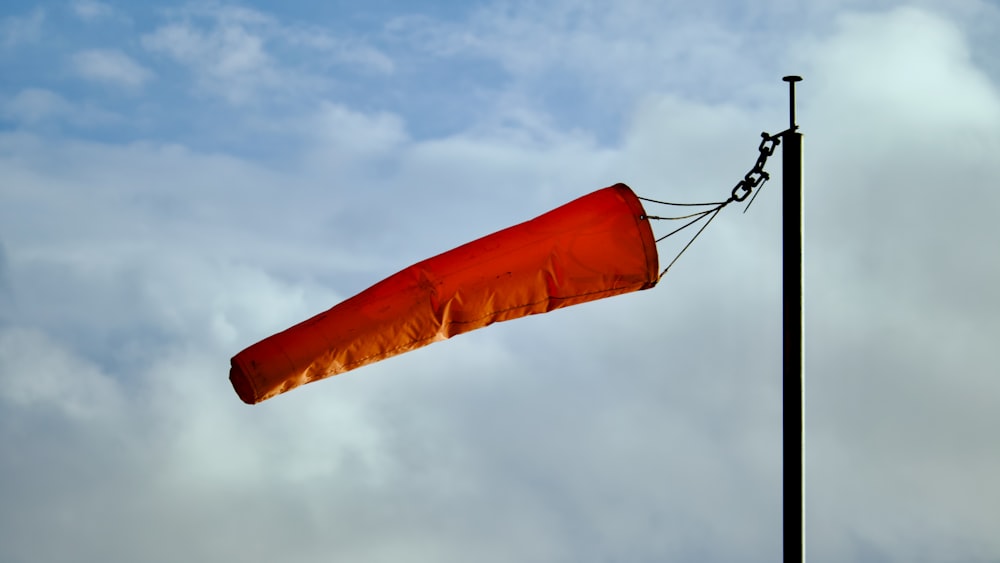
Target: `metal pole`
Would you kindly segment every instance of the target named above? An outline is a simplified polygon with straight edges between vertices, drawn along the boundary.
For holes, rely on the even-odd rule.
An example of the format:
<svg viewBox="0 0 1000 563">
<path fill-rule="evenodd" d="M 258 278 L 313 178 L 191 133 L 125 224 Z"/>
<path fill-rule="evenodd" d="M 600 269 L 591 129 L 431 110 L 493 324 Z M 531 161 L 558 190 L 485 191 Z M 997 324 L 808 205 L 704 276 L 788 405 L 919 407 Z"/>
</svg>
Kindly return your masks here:
<svg viewBox="0 0 1000 563">
<path fill-rule="evenodd" d="M 802 80 L 800 76 L 786 76 L 782 79 L 789 83 L 790 101 L 790 128 L 782 134 L 783 160 L 783 380 L 783 530 L 785 563 L 805 561 L 804 536 L 804 509 L 803 448 L 804 437 L 803 388 L 802 234 L 802 137 L 795 122 L 795 83 Z"/>
</svg>

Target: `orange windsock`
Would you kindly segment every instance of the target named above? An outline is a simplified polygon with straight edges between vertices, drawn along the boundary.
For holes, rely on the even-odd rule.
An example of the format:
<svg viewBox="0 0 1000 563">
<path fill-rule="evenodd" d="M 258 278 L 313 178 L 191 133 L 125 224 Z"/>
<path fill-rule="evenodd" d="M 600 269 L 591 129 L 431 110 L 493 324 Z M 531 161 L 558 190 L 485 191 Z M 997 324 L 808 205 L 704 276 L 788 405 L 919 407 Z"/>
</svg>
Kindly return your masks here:
<svg viewBox="0 0 1000 563">
<path fill-rule="evenodd" d="M 591 193 L 526 222 L 510 227 L 410 266 L 316 316 L 248 347 L 232 358 L 230 379 L 239 397 L 248 404 L 257 403 L 302 385 L 338 374 L 460 334 L 498 322 L 651 287 L 658 281 L 658 258 L 652 231 L 638 197 L 623 183 Z"/>
</svg>

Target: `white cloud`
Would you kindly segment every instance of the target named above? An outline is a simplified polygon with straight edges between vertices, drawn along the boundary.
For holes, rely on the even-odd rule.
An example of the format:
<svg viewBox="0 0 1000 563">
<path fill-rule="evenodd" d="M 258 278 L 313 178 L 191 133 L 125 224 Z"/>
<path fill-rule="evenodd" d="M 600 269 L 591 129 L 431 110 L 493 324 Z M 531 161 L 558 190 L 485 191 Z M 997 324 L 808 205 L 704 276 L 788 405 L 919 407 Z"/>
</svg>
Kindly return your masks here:
<svg viewBox="0 0 1000 563">
<path fill-rule="evenodd" d="M 36 8 L 28 14 L 21 16 L 7 16 L 0 20 L 0 46 L 11 48 L 26 43 L 35 43 L 41 38 L 41 30 L 46 18 L 44 9 Z"/>
<path fill-rule="evenodd" d="M 74 13 L 81 19 L 88 22 L 93 22 L 110 18 L 115 16 L 116 12 L 112 6 L 106 3 L 95 0 L 72 0 L 71 7 Z"/>
<path fill-rule="evenodd" d="M 0 299 L 5 300 L 9 297 L 10 287 L 9 272 L 8 274 L 9 267 L 5 249 L 2 238 L 0 240 Z"/>
<path fill-rule="evenodd" d="M 3 104 L 3 115 L 8 118 L 30 123 L 39 121 L 58 116 L 63 116 L 71 113 L 72 105 L 61 96 L 49 90 L 33 88 L 23 90 L 9 100 L 5 100 Z"/>
<path fill-rule="evenodd" d="M 882 13 L 852 14 L 838 19 L 834 34 L 802 50 L 808 65 L 800 120 L 806 124 L 807 191 L 806 196 L 807 264 L 807 371 L 810 407 L 813 542 L 830 561 L 856 558 L 859 543 L 895 558 L 908 551 L 942 549 L 934 538 L 947 538 L 967 552 L 997 553 L 1000 544 L 979 532 L 998 516 L 993 500 L 1000 490 L 971 475 L 997 471 L 1000 463 L 984 430 L 1000 423 L 992 408 L 985 408 L 980 399 L 1000 392 L 989 376 L 994 361 L 985 355 L 990 336 L 999 329 L 994 313 L 1000 267 L 980 256 L 1000 236 L 990 216 L 1000 200 L 989 179 L 1000 174 L 1000 168 L 990 155 L 1000 150 L 1000 100 L 995 79 L 974 65 L 969 41 L 952 19 L 931 11 L 904 8 Z M 938 555 L 913 555 L 905 558 L 941 559 Z"/>
<path fill-rule="evenodd" d="M 382 51 L 358 39 L 337 36 L 318 28 L 295 26 L 285 26 L 276 28 L 275 32 L 284 41 L 293 46 L 302 46 L 331 57 L 334 61 L 383 74 L 391 74 L 396 68 L 394 61 Z"/>
<path fill-rule="evenodd" d="M 398 116 L 386 113 L 368 115 L 354 111 L 340 104 L 325 102 L 303 122 L 302 133 L 313 137 L 317 147 L 323 152 L 318 158 L 333 162 L 341 161 L 347 164 L 353 159 L 365 156 L 386 156 L 401 148 L 409 139 L 403 122 Z"/>
<path fill-rule="evenodd" d="M 109 49 L 90 49 L 74 53 L 72 59 L 76 72 L 84 78 L 130 89 L 136 89 L 142 87 L 154 74 L 121 51 Z"/>
<path fill-rule="evenodd" d="M 160 27 L 142 38 L 143 45 L 152 52 L 164 54 L 189 68 L 195 75 L 200 89 L 238 105 L 253 103 L 265 95 L 296 96 L 322 89 L 328 80 L 317 68 L 325 70 L 332 61 L 389 73 L 393 67 L 392 61 L 377 49 L 356 40 L 345 40 L 313 28 L 283 26 L 271 16 L 247 8 L 217 7 L 182 11 L 184 17 Z M 277 48 L 297 48 L 307 60 L 314 61 L 313 68 L 297 68 L 280 64 L 271 51 Z"/>
<path fill-rule="evenodd" d="M 48 123 L 65 121 L 77 125 L 88 126 L 112 124 L 120 120 L 120 116 L 88 103 L 73 102 L 50 90 L 38 88 L 27 88 L 6 99 L 0 98 L 0 116 L 18 123 L 23 127 L 43 127 Z"/>
<path fill-rule="evenodd" d="M 884 116 L 888 112 L 914 119 L 914 126 L 964 128 L 996 123 L 1000 118 L 997 87 L 981 71 L 971 66 L 971 53 L 967 40 L 954 23 L 925 11 L 903 7 L 892 12 L 890 16 L 852 14 L 839 19 L 840 34 L 836 40 L 822 44 L 821 52 L 814 53 L 811 62 L 820 71 L 817 78 L 824 81 L 817 87 L 830 87 L 832 79 L 838 81 L 842 98 L 837 103 L 852 106 L 858 113 Z M 880 65 L 872 64 L 874 58 Z"/>
<path fill-rule="evenodd" d="M 655 290 L 498 325 L 292 392 L 252 408 L 240 403 L 226 380 L 229 357 L 239 348 L 315 313 L 409 263 L 539 213 L 593 189 L 623 180 L 648 197 L 688 200 L 723 197 L 755 160 L 759 132 L 786 124 L 784 84 L 731 66 L 721 54 L 713 64 L 756 95 L 708 101 L 666 81 L 637 81 L 618 91 L 629 114 L 619 143 L 600 143 L 584 128 L 560 125 L 523 85 L 482 96 L 483 116 L 453 135 L 423 140 L 410 134 L 405 114 L 363 109 L 338 99 L 309 103 L 293 118 L 275 114 L 271 126 L 296 146 L 299 157 L 275 163 L 158 141 L 126 143 L 7 132 L 0 136 L 1 226 L 11 307 L 0 318 L 0 447 L 0 483 L 18 483 L 3 490 L 0 556 L 5 559 L 143 561 L 207 560 L 524 561 L 773 561 L 780 551 L 780 394 L 779 187 L 770 185 L 746 215 L 728 208 Z M 990 399 L 999 394 L 991 352 L 1000 273 L 993 259 L 1000 122 L 996 77 L 984 74 L 963 29 L 939 13 L 910 9 L 847 15 L 784 46 L 800 55 L 800 122 L 806 135 L 807 433 L 810 561 L 996 559 L 1000 460 L 991 431 L 1000 424 Z M 645 67 L 629 63 L 651 33 L 684 37 L 692 51 L 713 41 L 652 8 L 641 23 L 638 3 L 607 12 L 608 30 L 601 30 L 593 7 L 559 15 L 543 42 L 582 59 L 564 65 L 546 53 L 522 70 L 523 43 L 545 28 L 530 11 L 507 13 L 486 57 L 512 61 L 510 71 L 543 86 L 552 67 L 592 69 L 595 88 Z M 208 21 L 179 17 L 146 37 L 147 48 L 191 67 L 204 91 L 224 97 L 238 84 L 266 93 L 287 70 L 280 21 L 242 8 Z M 23 87 L 2 107 L 40 123 L 76 110 L 69 93 Z M 37 542 L 37 529 L 60 541 Z"/>
<path fill-rule="evenodd" d="M 679 8 L 679 2 L 626 1 L 617 3 L 614 10 L 608 10 L 605 3 L 589 1 L 559 1 L 543 3 L 487 3 L 475 9 L 468 21 L 443 22 L 423 17 L 400 17 L 389 24 L 390 32 L 409 38 L 416 48 L 444 58 L 481 60 L 500 67 L 506 75 L 503 87 L 520 94 L 524 102 L 544 107 L 554 112 L 564 111 L 561 105 L 574 109 L 573 113 L 602 112 L 621 120 L 630 110 L 627 101 L 648 92 L 671 91 L 697 97 L 745 99 L 755 92 L 732 85 L 756 83 L 755 77 L 776 72 L 775 42 L 765 34 L 759 38 L 737 32 L 737 26 L 729 20 L 735 8 L 729 3 L 700 2 L 698 8 Z M 670 22 L 670 32 L 663 32 L 663 22 Z M 766 26 L 777 25 L 777 20 L 768 20 Z"/>
<path fill-rule="evenodd" d="M 270 55 L 266 51 L 264 38 L 238 23 L 221 24 L 207 32 L 191 24 L 167 24 L 143 38 L 143 45 L 151 51 L 166 54 L 192 69 L 202 90 L 222 97 L 231 103 L 242 104 L 256 100 L 263 91 L 280 90 L 289 86 Z"/>
<path fill-rule="evenodd" d="M 636 352 L 629 339 L 654 349 L 659 336 L 646 330 L 676 298 L 652 291 L 631 300 L 497 326 L 353 373 L 251 409 L 239 403 L 225 379 L 228 357 L 239 348 L 337 301 L 333 288 L 367 284 L 407 263 L 535 214 L 602 185 L 597 177 L 617 157 L 571 135 L 547 148 L 534 136 L 472 134 L 424 143 L 407 140 L 398 119 L 329 105 L 317 109 L 317 149 L 342 147 L 353 137 L 364 154 L 383 155 L 402 165 L 396 172 L 354 167 L 352 183 L 341 183 L 338 170 L 316 168 L 280 173 L 231 157 L 199 155 L 182 147 L 10 141 L 2 174 L 18 180 L 18 213 L 0 211 L 4 224 L 17 233 L 10 245 L 12 281 L 27 308 L 15 320 L 70 334 L 101 369 L 119 379 L 138 412 L 119 421 L 142 445 L 129 456 L 109 453 L 98 434 L 79 446 L 115 458 L 134 477 L 101 520 L 144 541 L 114 544 L 111 559 L 159 549 L 178 552 L 142 532 L 130 513 L 150 505 L 172 529 L 174 541 L 199 554 L 211 553 L 272 525 L 277 513 L 298 524 L 278 527 L 245 558 L 280 556 L 306 560 L 337 554 L 365 559 L 461 560 L 488 550 L 492 559 L 579 561 L 581 541 L 602 555 L 631 554 L 637 559 L 680 553 L 706 543 L 709 533 L 738 534 L 738 550 L 771 553 L 778 548 L 763 531 L 777 514 L 762 515 L 757 503 L 731 500 L 761 486 L 770 462 L 754 450 L 753 475 L 735 480 L 729 470 L 747 454 L 733 454 L 688 418 L 705 406 L 713 416 L 753 410 L 709 397 L 694 400 L 689 386 L 655 377 L 657 354 Z M 354 281 L 326 273 L 350 271 L 352 250 L 375 255 L 381 263 Z M 56 522 L 49 532 L 80 546 L 89 530 L 71 522 Z M 683 512 L 692 524 L 668 527 L 654 546 L 639 540 Z M 648 482 L 665 476 L 685 484 L 651 493 Z M 84 505 L 86 497 L 62 495 L 68 511 Z M 26 501 L 47 507 L 50 497 L 29 491 Z M 28 167 L 41 159 L 61 162 L 60 169 Z M 184 506 L 195 497 L 203 508 L 193 519 Z M 669 451 L 682 451 L 693 464 L 678 464 Z M 26 348 L 24 363 L 50 349 Z M 647 447 L 649 429 L 656 429 L 658 447 Z M 203 529 L 210 521 L 223 521 L 208 538 Z"/>
<path fill-rule="evenodd" d="M 64 350 L 61 346 L 39 331 L 20 329 L 0 330 L 0 396 L 4 402 L 19 408 L 53 408 L 59 413 L 74 419 L 86 420 L 111 417 L 121 408 L 122 397 L 116 384 L 89 361 Z"/>
</svg>

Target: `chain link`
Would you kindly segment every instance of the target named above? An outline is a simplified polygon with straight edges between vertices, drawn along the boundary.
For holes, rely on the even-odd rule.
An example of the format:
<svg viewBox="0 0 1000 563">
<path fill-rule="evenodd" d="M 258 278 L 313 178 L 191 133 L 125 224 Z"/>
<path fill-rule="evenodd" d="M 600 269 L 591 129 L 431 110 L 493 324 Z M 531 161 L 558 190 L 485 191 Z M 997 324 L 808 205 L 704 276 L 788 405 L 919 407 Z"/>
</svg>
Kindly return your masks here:
<svg viewBox="0 0 1000 563">
<path fill-rule="evenodd" d="M 764 170 L 767 160 L 774 152 L 776 148 L 780 143 L 780 135 L 771 135 L 766 132 L 761 132 L 762 140 L 759 146 L 759 155 L 756 162 L 751 170 L 736 185 L 733 189 L 729 201 L 733 201 L 742 202 L 750 195 L 754 188 L 758 187 L 770 178 L 769 174 Z"/>
</svg>

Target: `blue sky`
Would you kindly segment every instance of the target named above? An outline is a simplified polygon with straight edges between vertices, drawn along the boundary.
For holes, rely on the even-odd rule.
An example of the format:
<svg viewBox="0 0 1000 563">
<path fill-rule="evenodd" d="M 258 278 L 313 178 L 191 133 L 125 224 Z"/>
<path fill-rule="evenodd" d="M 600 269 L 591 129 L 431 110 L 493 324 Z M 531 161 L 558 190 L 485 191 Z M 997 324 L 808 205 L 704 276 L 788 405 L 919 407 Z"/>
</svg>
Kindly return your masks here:
<svg viewBox="0 0 1000 563">
<path fill-rule="evenodd" d="M 805 136 L 807 480 L 807 537 L 810 561 L 1000 562 L 1000 453 L 995 444 L 1000 388 L 994 351 L 1000 316 L 996 177 L 1000 177 L 1000 76 L 995 39 L 1000 7 L 984 0 L 931 1 L 549 2 L 196 3 L 7 2 L 0 11 L 0 443 L 0 561 L 546 561 L 775 561 L 780 552 L 780 157 L 769 164 L 774 178 L 746 215 L 727 209 L 655 289 L 490 327 L 247 407 L 227 381 L 229 358 L 247 345 L 319 312 L 409 264 L 620 181 L 657 200 L 703 201 L 725 196 L 754 162 L 760 131 L 777 132 L 787 124 L 785 73 L 801 74 L 799 117 Z"/>
</svg>

